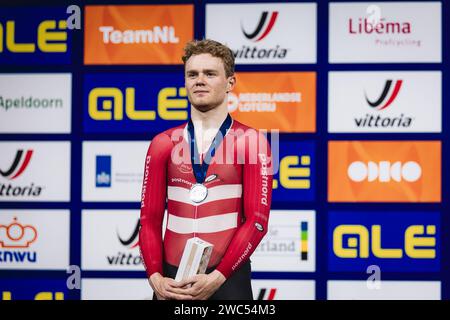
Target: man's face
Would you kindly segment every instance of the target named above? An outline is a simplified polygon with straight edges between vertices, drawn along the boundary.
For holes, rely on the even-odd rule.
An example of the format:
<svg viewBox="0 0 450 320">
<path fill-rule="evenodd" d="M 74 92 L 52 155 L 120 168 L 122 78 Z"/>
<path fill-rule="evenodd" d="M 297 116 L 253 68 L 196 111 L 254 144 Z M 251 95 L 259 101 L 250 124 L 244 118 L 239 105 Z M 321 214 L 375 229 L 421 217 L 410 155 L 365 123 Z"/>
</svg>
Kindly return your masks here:
<svg viewBox="0 0 450 320">
<path fill-rule="evenodd" d="M 187 60 L 185 67 L 185 86 L 187 90 L 188 98 L 192 105 L 198 110 L 202 112 L 208 111 L 222 104 L 226 98 L 227 92 L 231 90 L 234 84 L 234 76 L 227 78 L 222 60 L 207 53 L 204 54 L 194 55 Z"/>
</svg>

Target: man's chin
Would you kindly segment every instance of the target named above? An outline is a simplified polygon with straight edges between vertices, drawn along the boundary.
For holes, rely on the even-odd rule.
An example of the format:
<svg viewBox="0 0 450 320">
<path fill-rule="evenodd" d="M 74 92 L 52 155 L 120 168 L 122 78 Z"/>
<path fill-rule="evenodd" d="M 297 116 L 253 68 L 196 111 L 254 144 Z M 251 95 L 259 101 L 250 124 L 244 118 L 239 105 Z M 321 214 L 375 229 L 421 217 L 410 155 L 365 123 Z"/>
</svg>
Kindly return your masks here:
<svg viewBox="0 0 450 320">
<path fill-rule="evenodd" d="M 193 107 L 197 110 L 203 113 L 207 112 L 215 108 L 216 106 L 213 104 L 192 104 Z"/>
</svg>

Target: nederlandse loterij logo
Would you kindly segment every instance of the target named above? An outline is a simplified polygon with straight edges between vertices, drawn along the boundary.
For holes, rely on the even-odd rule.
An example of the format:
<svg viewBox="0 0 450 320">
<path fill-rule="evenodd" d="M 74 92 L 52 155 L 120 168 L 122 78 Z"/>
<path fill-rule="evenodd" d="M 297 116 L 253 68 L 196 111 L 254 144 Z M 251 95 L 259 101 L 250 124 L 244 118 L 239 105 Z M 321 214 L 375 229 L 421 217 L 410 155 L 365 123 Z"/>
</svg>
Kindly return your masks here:
<svg viewBox="0 0 450 320">
<path fill-rule="evenodd" d="M 21 150 L 17 150 L 15 157 L 10 167 L 5 171 L 4 172 L 1 168 L 0 171 L 0 175 L 4 177 L 9 180 L 13 180 L 20 176 L 25 170 L 29 164 L 30 161 L 33 153 L 33 150 L 26 150 L 26 151 L 19 149 Z"/>
<path fill-rule="evenodd" d="M 278 11 L 274 11 L 270 13 L 270 17 L 268 20 L 269 12 L 267 11 L 263 11 L 261 15 L 258 23 L 256 27 L 253 32 L 247 33 L 242 25 L 242 21 L 241 24 L 241 29 L 246 38 L 252 41 L 256 42 L 260 41 L 266 37 L 270 32 L 275 24 L 276 21 L 278 16 Z"/>
<path fill-rule="evenodd" d="M 8 225 L 4 225 L 0 224 L 0 248 L 7 249 L 0 251 L 0 264 L 10 262 L 28 262 L 35 263 L 37 260 L 37 253 L 34 251 L 13 250 L 16 249 L 26 249 L 30 247 L 30 245 L 36 241 L 38 234 L 36 228 L 31 225 L 24 225 L 18 222 L 17 218 L 14 218 L 12 222 Z"/>
</svg>

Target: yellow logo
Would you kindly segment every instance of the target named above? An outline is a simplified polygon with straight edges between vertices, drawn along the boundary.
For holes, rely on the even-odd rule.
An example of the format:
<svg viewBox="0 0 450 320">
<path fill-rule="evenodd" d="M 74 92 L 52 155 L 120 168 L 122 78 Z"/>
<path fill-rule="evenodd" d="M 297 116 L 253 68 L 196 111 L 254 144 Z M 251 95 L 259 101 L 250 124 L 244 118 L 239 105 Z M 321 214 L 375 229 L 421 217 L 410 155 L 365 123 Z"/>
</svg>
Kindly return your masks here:
<svg viewBox="0 0 450 320">
<path fill-rule="evenodd" d="M 41 52 L 67 52 L 67 31 L 55 31 L 58 30 L 67 30 L 67 24 L 65 20 L 45 20 L 40 23 L 37 30 L 37 46 Z M 32 53 L 36 51 L 36 43 L 22 43 L 16 42 L 15 35 L 15 21 L 7 21 L 5 26 L 0 22 L 0 54 L 5 48 L 9 51 L 15 53 Z"/>
<path fill-rule="evenodd" d="M 279 182 L 283 188 L 290 189 L 310 189 L 310 163 L 311 161 L 310 156 L 303 156 L 291 155 L 283 157 L 280 161 L 279 174 Z M 273 182 L 273 189 L 278 188 L 278 180 L 274 179 Z"/>
<path fill-rule="evenodd" d="M 91 90 L 88 97 L 88 109 L 89 115 L 92 119 L 102 121 L 116 120 L 117 121 L 123 120 L 124 116 L 124 108 L 127 118 L 134 120 L 156 120 L 156 110 L 136 110 L 135 103 L 135 88 L 127 87 L 124 93 L 121 89 L 113 87 L 99 87 Z M 178 88 L 172 87 L 168 87 L 160 90 L 158 94 L 157 105 L 157 112 L 160 118 L 167 120 L 186 120 L 188 117 L 187 109 L 188 105 L 186 89 L 184 87 Z M 100 106 L 99 99 L 103 99 Z"/>
<path fill-rule="evenodd" d="M 55 292 L 54 294 L 51 292 L 40 292 L 35 295 L 34 300 L 64 300 L 64 293 L 60 292 Z M 11 292 L 7 291 L 3 291 L 2 294 L 2 300 L 12 300 L 12 297 Z"/>
<path fill-rule="evenodd" d="M 372 225 L 370 232 L 364 225 L 340 225 L 335 228 L 333 232 L 333 250 L 335 255 L 341 258 L 368 258 L 370 251 L 376 258 L 401 259 L 404 253 L 410 258 L 419 259 L 432 259 L 436 257 L 436 252 L 435 248 L 436 244 L 436 225 L 412 225 L 407 228 L 404 234 L 404 248 L 382 248 L 381 241 L 382 238 L 380 225 Z M 346 243 L 344 243 L 344 236 L 349 236 Z"/>
</svg>

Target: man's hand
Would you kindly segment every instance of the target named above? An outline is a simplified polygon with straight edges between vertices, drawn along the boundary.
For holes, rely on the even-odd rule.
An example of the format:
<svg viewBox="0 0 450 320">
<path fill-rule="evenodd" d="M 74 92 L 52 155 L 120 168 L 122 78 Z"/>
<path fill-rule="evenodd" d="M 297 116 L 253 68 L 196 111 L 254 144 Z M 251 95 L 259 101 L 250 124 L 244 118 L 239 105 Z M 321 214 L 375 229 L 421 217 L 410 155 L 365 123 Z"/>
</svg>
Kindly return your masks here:
<svg viewBox="0 0 450 320">
<path fill-rule="evenodd" d="M 179 287 L 183 288 L 187 285 L 192 285 L 187 289 L 174 289 L 178 292 L 191 297 L 195 300 L 206 300 L 215 293 L 226 280 L 225 276 L 220 272 L 218 270 L 214 270 L 211 274 L 202 274 L 196 275 L 179 283 Z"/>
<path fill-rule="evenodd" d="M 180 289 L 185 285 L 180 282 L 176 282 L 176 281 L 170 278 L 164 277 L 159 273 L 155 273 L 150 276 L 149 280 L 150 284 L 154 291 L 158 300 L 167 300 L 171 299 L 182 300 L 191 300 L 194 298 L 190 295 L 185 293 L 186 290 Z"/>
</svg>

